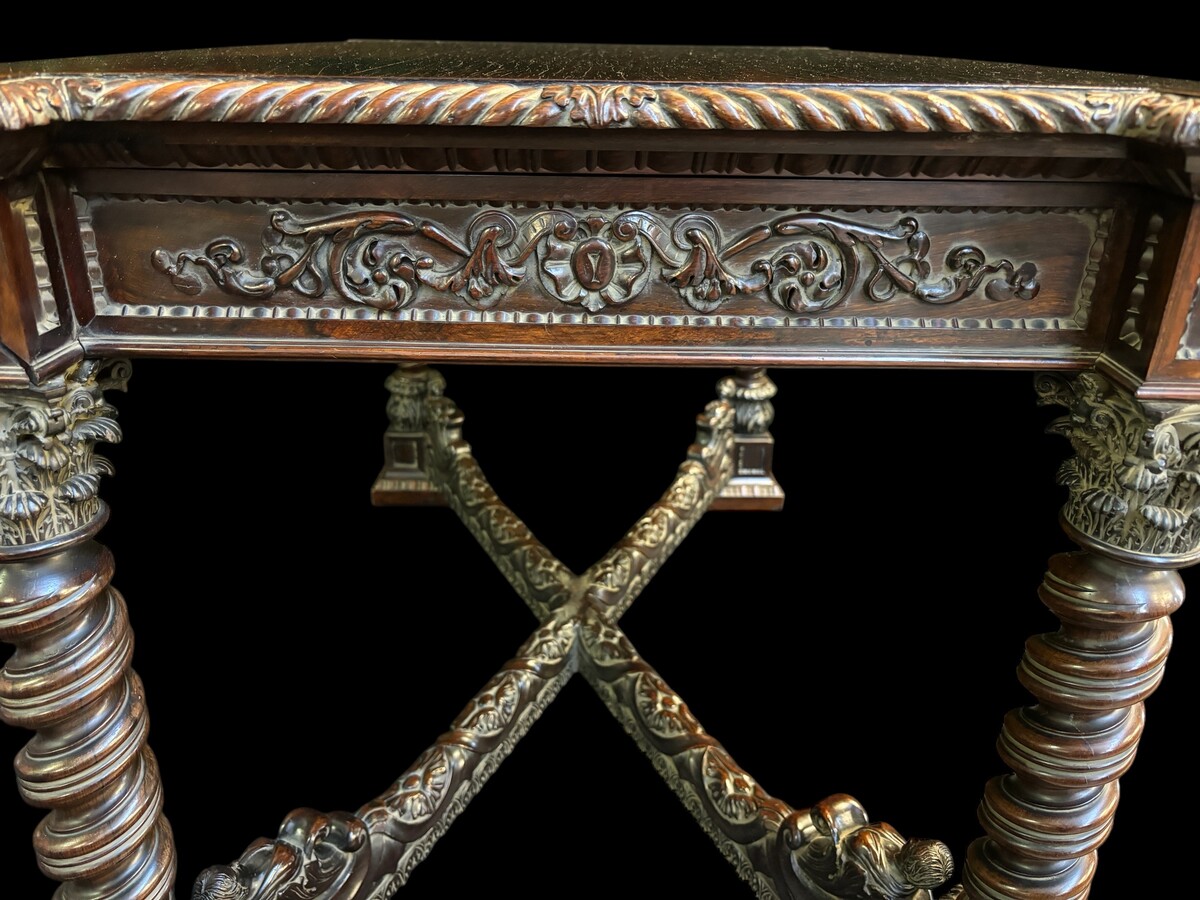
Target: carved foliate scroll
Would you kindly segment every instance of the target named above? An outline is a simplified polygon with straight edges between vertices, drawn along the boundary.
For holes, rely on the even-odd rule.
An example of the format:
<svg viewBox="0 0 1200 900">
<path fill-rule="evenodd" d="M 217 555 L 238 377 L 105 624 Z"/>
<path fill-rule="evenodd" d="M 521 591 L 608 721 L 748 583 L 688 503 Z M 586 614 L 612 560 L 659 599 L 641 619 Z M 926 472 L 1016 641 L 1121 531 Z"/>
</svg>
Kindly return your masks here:
<svg viewBox="0 0 1200 900">
<path fill-rule="evenodd" d="M 265 299 L 283 291 L 314 299 L 332 293 L 343 301 L 391 311 L 409 306 L 422 290 L 451 295 L 467 307 L 485 311 L 498 306 L 508 291 L 535 272 L 544 293 L 564 304 L 576 304 L 593 313 L 632 302 L 653 283 L 675 290 L 684 304 L 697 312 L 712 313 L 736 295 L 754 295 L 787 312 L 816 313 L 839 307 L 857 295 L 879 305 L 903 296 L 927 305 L 952 305 L 980 291 L 991 301 L 1032 300 L 1040 291 L 1037 264 L 990 258 L 980 247 L 964 244 L 950 248 L 938 270 L 930 259 L 931 237 L 911 215 L 884 226 L 816 212 L 800 212 L 761 224 L 739 235 L 727 235 L 712 214 L 691 213 L 669 218 L 649 210 L 586 214 L 560 209 L 508 209 L 482 212 L 458 233 L 433 219 L 392 210 L 356 211 L 317 220 L 301 220 L 285 209 L 272 210 L 257 263 L 233 238 L 217 237 L 202 249 L 171 252 L 159 247 L 150 254 L 151 265 L 182 294 L 197 295 L 207 283 L 233 296 Z M 434 252 L 452 257 L 450 265 L 437 260 Z"/>
<path fill-rule="evenodd" d="M 366 852 L 366 829 L 360 820 L 344 814 L 324 814 L 311 810 L 298 810 L 287 818 L 276 841 L 260 841 L 247 850 L 240 860 L 229 866 L 218 866 L 205 870 L 194 885 L 192 900 L 258 900 L 277 897 L 292 900 L 316 900 L 320 898 L 353 897 L 365 875 L 369 856 Z"/>
<path fill-rule="evenodd" d="M 778 845 L 783 864 L 814 879 L 836 897 L 866 900 L 877 897 L 900 898 L 932 896 L 927 892 L 947 882 L 953 872 L 953 861 L 947 846 L 934 840 L 905 840 L 887 823 L 870 823 L 863 809 L 853 798 L 846 795 L 835 795 L 807 810 L 791 813 L 784 824 Z"/>
<path fill-rule="evenodd" d="M 1059 469 L 1058 482 L 1068 488 L 1068 500 L 1062 515 L 1071 528 L 1100 544 L 1135 557 L 1148 557 L 1185 563 L 1200 554 L 1200 406 L 1185 406 L 1164 413 L 1142 403 L 1098 373 L 1088 372 L 1071 381 L 1049 374 L 1038 379 L 1039 402 L 1067 407 L 1069 414 L 1053 422 L 1049 430 L 1069 438 L 1076 455 Z"/>
</svg>

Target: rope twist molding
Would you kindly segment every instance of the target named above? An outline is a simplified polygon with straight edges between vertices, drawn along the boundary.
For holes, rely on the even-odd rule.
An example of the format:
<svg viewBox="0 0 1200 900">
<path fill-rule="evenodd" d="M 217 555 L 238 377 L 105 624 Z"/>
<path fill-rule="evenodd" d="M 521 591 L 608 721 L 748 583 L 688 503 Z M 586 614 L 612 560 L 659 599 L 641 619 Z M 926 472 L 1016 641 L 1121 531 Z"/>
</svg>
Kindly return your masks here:
<svg viewBox="0 0 1200 900">
<path fill-rule="evenodd" d="M 248 123 L 557 127 L 864 132 L 1015 134 L 1082 134 L 1124 136 L 1191 148 L 1200 147 L 1200 98 L 1136 88 L 1073 88 L 1045 86 L 707 85 L 581 82 L 570 83 L 243 77 L 162 75 L 23 76 L 0 83 L 0 127 L 11 131 L 69 121 L 217 122 Z"/>
</svg>

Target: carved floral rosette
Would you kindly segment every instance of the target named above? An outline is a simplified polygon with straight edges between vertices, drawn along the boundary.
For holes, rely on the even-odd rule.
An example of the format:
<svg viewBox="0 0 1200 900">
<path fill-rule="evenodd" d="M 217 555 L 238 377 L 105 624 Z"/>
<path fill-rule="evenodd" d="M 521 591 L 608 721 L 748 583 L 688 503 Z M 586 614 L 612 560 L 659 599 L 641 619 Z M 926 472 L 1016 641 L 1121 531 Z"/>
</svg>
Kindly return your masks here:
<svg viewBox="0 0 1200 900">
<path fill-rule="evenodd" d="M 0 396 L 0 548 L 33 545 L 64 536 L 85 528 L 101 514 L 102 504 L 98 497 L 100 477 L 113 471 L 110 461 L 94 452 L 96 442 L 117 443 L 121 438 L 115 409 L 102 398 L 104 389 L 123 389 L 129 374 L 128 363 L 84 360 L 42 388 L 10 392 Z"/>
<path fill-rule="evenodd" d="M 182 294 L 199 295 L 207 284 L 227 294 L 263 300 L 286 291 L 308 299 L 329 298 L 388 311 L 408 307 L 423 290 L 447 295 L 476 310 L 492 309 L 533 271 L 545 296 L 593 313 L 630 304 L 654 287 L 674 291 L 689 308 L 707 315 L 738 295 L 756 296 L 789 313 L 818 314 L 861 298 L 876 306 L 902 296 L 929 305 L 952 305 L 980 291 L 991 301 L 1032 300 L 1041 290 L 1035 263 L 988 258 L 981 248 L 965 243 L 950 248 L 937 272 L 929 258 L 931 238 L 914 216 L 906 215 L 887 225 L 816 212 L 796 212 L 728 237 L 713 217 L 700 211 L 671 216 L 649 210 L 575 212 L 565 209 L 490 209 L 475 216 L 459 233 L 416 212 L 380 208 L 307 221 L 280 207 L 271 211 L 257 263 L 238 240 L 217 236 L 201 250 L 153 250 L 149 262 Z"/>
<path fill-rule="evenodd" d="M 1163 414 L 1143 404 L 1100 374 L 1088 371 L 1071 381 L 1058 376 L 1040 376 L 1037 383 L 1040 404 L 1064 405 L 1070 412 L 1051 424 L 1048 431 L 1068 437 L 1076 454 L 1059 468 L 1058 481 L 1068 488 L 1068 500 L 1062 514 L 1069 527 L 1120 554 L 1183 565 L 1200 555 L 1200 406 L 1186 406 Z"/>
</svg>

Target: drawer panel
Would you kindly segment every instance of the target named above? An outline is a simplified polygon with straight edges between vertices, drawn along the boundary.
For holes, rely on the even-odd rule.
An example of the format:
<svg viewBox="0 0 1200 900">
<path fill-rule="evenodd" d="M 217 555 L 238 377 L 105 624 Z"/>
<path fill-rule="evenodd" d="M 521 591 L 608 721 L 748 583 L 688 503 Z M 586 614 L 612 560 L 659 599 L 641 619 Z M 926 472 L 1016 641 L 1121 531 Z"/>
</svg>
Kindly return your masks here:
<svg viewBox="0 0 1200 900">
<path fill-rule="evenodd" d="M 91 273 L 95 314 L 87 333 L 102 345 L 121 336 L 148 349 L 178 341 L 236 355 L 249 344 L 286 354 L 302 344 L 346 344 L 355 354 L 377 356 L 440 343 L 440 358 L 479 356 L 497 344 L 536 356 L 575 354 L 584 362 L 608 357 L 726 361 L 748 351 L 777 361 L 894 362 L 910 357 L 918 363 L 1084 359 L 1098 345 L 1105 305 L 1104 259 L 1114 257 L 1114 226 L 1122 204 L 1113 188 L 1087 185 L 1034 186 L 793 180 L 744 183 L 731 179 L 476 177 L 309 177 L 214 175 L 174 196 L 170 177 L 135 176 L 136 193 L 119 172 L 81 177 L 75 202 Z M 1037 205 L 1015 202 L 1023 192 L 1037 198 Z"/>
</svg>

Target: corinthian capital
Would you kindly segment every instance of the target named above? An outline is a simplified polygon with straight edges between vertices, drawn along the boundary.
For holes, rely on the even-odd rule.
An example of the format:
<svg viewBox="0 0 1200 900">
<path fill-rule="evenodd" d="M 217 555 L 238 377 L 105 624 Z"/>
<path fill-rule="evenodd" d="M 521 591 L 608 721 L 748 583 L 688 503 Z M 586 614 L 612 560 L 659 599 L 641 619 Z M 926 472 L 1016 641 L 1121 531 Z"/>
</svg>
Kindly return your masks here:
<svg viewBox="0 0 1200 900">
<path fill-rule="evenodd" d="M 1076 454 L 1059 468 L 1058 481 L 1069 489 L 1069 498 L 1063 510 L 1063 521 L 1082 541 L 1118 557 L 1145 564 L 1179 566 L 1200 560 L 1200 405 L 1165 407 L 1140 403 L 1131 393 L 1095 372 L 1086 372 L 1071 380 L 1056 376 L 1040 376 L 1037 383 L 1040 404 L 1065 406 L 1069 412 L 1052 423 L 1048 431 L 1068 437 Z"/>
<path fill-rule="evenodd" d="M 96 442 L 117 443 L 122 436 L 112 407 L 105 402 L 102 392 L 107 388 L 123 388 L 128 376 L 128 363 L 86 360 L 41 386 L 0 393 L 0 550 L 47 543 L 89 527 L 103 512 L 98 495 L 100 475 L 112 473 L 109 461 L 93 452 Z"/>
</svg>

